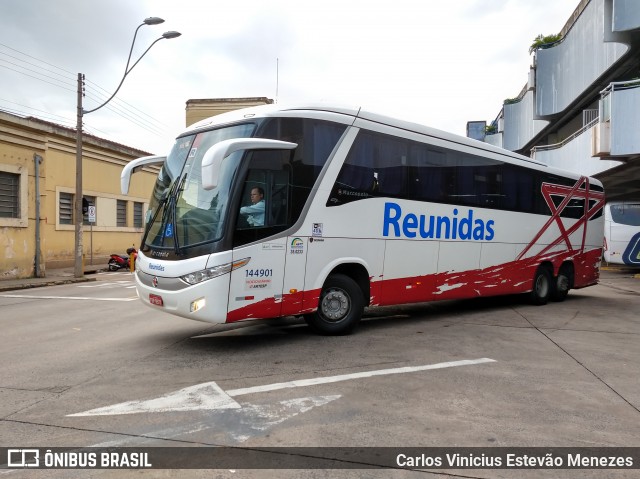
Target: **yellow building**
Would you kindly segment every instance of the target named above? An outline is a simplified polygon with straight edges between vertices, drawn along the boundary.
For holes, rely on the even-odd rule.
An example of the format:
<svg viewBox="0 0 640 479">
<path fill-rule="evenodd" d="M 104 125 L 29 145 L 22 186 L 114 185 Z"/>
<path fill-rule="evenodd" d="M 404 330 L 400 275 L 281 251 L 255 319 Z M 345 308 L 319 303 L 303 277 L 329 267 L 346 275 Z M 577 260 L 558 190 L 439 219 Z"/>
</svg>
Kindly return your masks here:
<svg viewBox="0 0 640 479">
<path fill-rule="evenodd" d="M 186 102 L 186 125 L 187 127 L 201 120 L 220 114 L 244 108 L 268 104 L 273 104 L 274 100 L 264 97 L 247 97 L 243 98 L 228 98 L 206 99 L 191 99 Z"/>
<path fill-rule="evenodd" d="M 29 277 L 36 274 L 36 252 L 39 246 L 39 275 L 44 276 L 47 269 L 74 265 L 74 215 L 73 204 L 75 193 L 75 130 L 30 117 L 25 118 L 0 111 L 0 280 Z M 84 218 L 83 248 L 85 263 L 106 263 L 111 252 L 124 254 L 127 248 L 138 243 L 143 230 L 144 216 L 158 169 L 149 168 L 136 175 L 128 196 L 120 193 L 120 174 L 123 167 L 129 160 L 150 154 L 142 151 L 85 134 L 83 145 L 83 196 L 95 209 L 95 223 L 89 223 L 89 217 Z M 36 181 L 39 187 L 39 216 L 36 192 Z M 36 226 L 36 216 L 40 218 L 39 235 Z M 39 156 L 42 160 L 36 169 L 36 160 Z"/>
<path fill-rule="evenodd" d="M 72 129 L 31 117 L 22 117 L 0 111 L 0 280 L 46 275 L 46 269 L 73 266 L 75 258 L 74 217 L 76 132 Z M 140 241 L 149 200 L 158 171 L 156 167 L 144 168 L 131 183 L 128 196 L 120 193 L 120 174 L 124 165 L 133 159 L 150 154 L 143 151 L 85 134 L 83 142 L 83 196 L 96 211 L 95 222 L 90 224 L 88 214 L 83 219 L 83 249 L 85 264 L 106 264 L 111 253 L 125 254 L 126 249 Z M 241 108 L 274 103 L 265 97 L 188 100 L 186 104 L 186 126 L 202 119 Z M 36 229 L 36 219 L 39 215 L 40 229 Z M 39 202 L 37 201 L 36 182 L 39 187 Z M 42 159 L 36 168 L 36 158 Z M 36 257 L 40 258 L 36 269 Z"/>
</svg>

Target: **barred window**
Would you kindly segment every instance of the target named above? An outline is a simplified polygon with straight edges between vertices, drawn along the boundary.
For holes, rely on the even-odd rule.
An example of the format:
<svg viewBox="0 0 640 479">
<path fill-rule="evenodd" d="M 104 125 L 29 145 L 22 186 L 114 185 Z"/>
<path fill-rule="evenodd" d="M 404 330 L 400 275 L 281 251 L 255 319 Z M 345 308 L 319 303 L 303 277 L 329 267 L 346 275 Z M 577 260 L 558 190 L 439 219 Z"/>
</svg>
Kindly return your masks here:
<svg viewBox="0 0 640 479">
<path fill-rule="evenodd" d="M 133 226 L 136 228 L 142 228 L 143 226 L 143 203 L 139 202 L 134 202 L 133 207 Z"/>
<path fill-rule="evenodd" d="M 20 180 L 20 175 L 6 172 L 0 172 L 0 217 L 5 218 L 20 218 L 20 206 L 19 202 L 20 196 L 19 186 Z"/>
<path fill-rule="evenodd" d="M 74 224 L 73 220 L 74 202 L 74 194 L 68 193 L 60 192 L 59 197 L 59 224 L 64 225 L 70 225 Z"/>
<path fill-rule="evenodd" d="M 127 227 L 127 200 L 117 200 L 117 220 L 116 227 Z"/>
</svg>

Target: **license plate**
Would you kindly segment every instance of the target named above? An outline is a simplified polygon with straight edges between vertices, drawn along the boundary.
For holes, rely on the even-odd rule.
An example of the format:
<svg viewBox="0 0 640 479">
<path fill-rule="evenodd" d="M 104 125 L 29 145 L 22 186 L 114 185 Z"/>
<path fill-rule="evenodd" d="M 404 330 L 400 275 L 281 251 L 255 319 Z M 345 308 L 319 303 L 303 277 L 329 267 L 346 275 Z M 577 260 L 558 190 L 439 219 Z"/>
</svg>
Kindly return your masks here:
<svg viewBox="0 0 640 479">
<path fill-rule="evenodd" d="M 163 306 L 163 300 L 161 296 L 154 294 L 149 294 L 149 300 L 151 304 L 159 306 Z"/>
</svg>

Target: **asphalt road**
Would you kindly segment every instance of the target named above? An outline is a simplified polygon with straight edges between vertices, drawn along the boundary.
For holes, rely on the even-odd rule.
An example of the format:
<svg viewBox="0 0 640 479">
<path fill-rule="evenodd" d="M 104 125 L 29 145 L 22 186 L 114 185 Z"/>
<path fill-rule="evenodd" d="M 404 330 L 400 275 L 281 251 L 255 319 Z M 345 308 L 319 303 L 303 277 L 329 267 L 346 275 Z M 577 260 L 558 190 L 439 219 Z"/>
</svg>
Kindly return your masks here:
<svg viewBox="0 0 640 479">
<path fill-rule="evenodd" d="M 145 307 L 137 301 L 131 273 L 121 272 L 99 275 L 96 282 L 0 293 L 0 322 L 2 329 L 0 388 L 0 434 L 2 447 L 128 447 L 185 446 L 293 447 L 553 447 L 640 446 L 640 314 L 640 281 L 624 271 L 604 272 L 599 286 L 571 292 L 566 301 L 536 308 L 516 297 L 425 304 L 372 310 L 353 335 L 342 337 L 315 336 L 302 321 L 293 319 L 222 326 L 193 322 Z M 638 477 L 638 470 L 593 470 L 513 471 L 501 469 L 426 470 L 247 470 L 239 469 L 126 471 L 27 471 L 0 469 L 0 477 L 448 477 L 498 478 L 505 477 Z"/>
</svg>

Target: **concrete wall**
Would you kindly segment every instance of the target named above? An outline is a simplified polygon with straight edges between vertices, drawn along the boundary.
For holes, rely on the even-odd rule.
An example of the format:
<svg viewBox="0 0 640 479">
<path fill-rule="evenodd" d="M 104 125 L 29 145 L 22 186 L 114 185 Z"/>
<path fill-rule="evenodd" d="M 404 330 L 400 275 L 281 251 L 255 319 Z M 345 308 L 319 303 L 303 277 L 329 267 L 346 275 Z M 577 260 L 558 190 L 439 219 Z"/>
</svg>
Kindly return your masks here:
<svg viewBox="0 0 640 479">
<path fill-rule="evenodd" d="M 636 87 L 622 90 L 616 90 L 610 93 L 611 99 L 611 125 L 610 129 L 611 139 L 611 155 L 636 155 L 640 154 L 640 87 Z"/>
<path fill-rule="evenodd" d="M 607 8 L 611 8 L 610 0 L 591 0 L 562 41 L 549 48 L 536 50 L 536 112 L 538 116 L 554 115 L 563 111 L 577 98 L 604 72 L 623 57 L 629 49 L 628 45 L 612 42 L 616 37 L 611 34 L 612 25 L 605 20 L 611 16 Z M 640 2 L 636 1 L 625 6 L 625 8 L 634 9 L 637 17 L 640 11 Z"/>
<path fill-rule="evenodd" d="M 503 105 L 504 117 L 504 127 L 503 148 L 513 151 L 518 151 L 548 124 L 548 121 L 538 120 L 534 120 L 534 95 L 533 90 L 528 90 L 519 102 Z"/>
<path fill-rule="evenodd" d="M 571 171 L 578 174 L 591 176 L 619 165 L 621 163 L 617 161 L 605 160 L 591 156 L 592 127 L 581 134 L 568 141 L 564 142 L 557 147 L 548 149 L 534 150 L 533 158 L 546 164 L 553 167 Z"/>
</svg>

